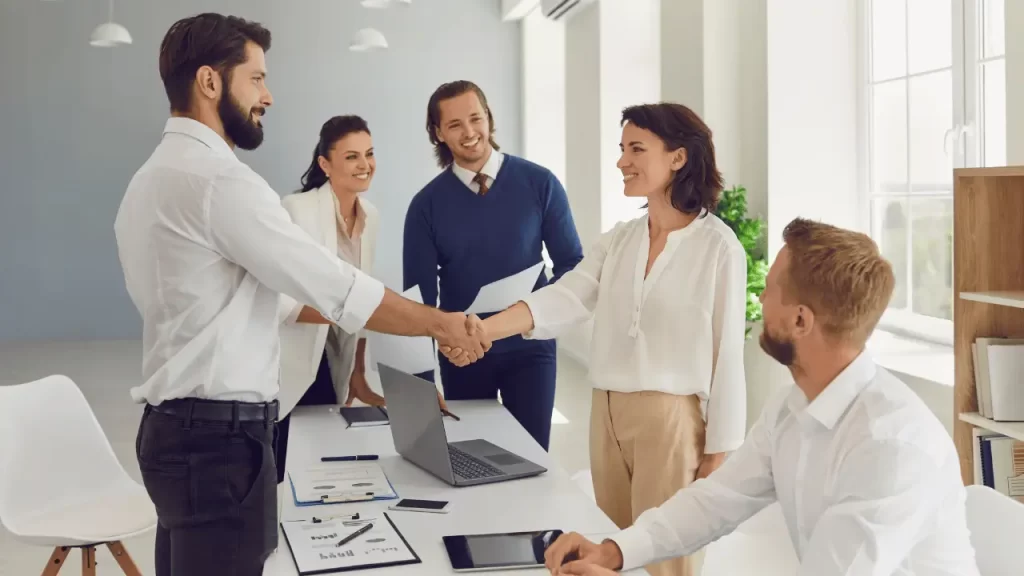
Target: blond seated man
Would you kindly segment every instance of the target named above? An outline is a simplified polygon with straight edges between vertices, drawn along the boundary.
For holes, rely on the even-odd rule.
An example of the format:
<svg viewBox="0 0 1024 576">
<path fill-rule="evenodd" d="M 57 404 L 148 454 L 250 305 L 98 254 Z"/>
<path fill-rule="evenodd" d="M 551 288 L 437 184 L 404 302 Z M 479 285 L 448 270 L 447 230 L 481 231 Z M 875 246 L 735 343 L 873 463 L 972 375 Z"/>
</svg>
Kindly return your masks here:
<svg viewBox="0 0 1024 576">
<path fill-rule="evenodd" d="M 966 524 L 965 497 L 957 454 L 948 432 L 912 390 L 872 361 L 864 346 L 888 303 L 894 288 L 893 271 L 870 238 L 862 234 L 798 218 L 783 231 L 785 245 L 772 266 L 762 295 L 764 328 L 759 344 L 770 356 L 789 368 L 797 385 L 780 391 L 768 403 L 742 447 L 713 474 L 683 489 L 660 507 L 645 512 L 632 526 L 598 545 L 574 533 L 562 537 L 548 550 L 546 560 L 550 573 L 601 576 L 692 553 L 730 532 L 768 504 L 779 501 L 801 566 L 800 576 L 979 576 Z M 580 559 L 562 565 L 569 554 Z"/>
</svg>

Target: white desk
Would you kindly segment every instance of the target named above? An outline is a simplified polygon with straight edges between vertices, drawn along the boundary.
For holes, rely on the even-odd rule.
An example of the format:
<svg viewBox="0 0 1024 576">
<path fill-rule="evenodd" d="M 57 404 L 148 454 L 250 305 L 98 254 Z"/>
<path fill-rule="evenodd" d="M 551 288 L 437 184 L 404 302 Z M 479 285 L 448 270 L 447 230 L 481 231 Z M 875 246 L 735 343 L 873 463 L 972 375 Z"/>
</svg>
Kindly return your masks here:
<svg viewBox="0 0 1024 576">
<path fill-rule="evenodd" d="M 348 429 L 336 409 L 325 407 L 297 407 L 292 416 L 287 455 L 287 468 L 305 467 L 328 455 L 379 454 L 381 465 L 400 497 L 445 500 L 452 502 L 449 514 L 386 511 L 393 500 L 304 507 L 295 506 L 288 479 L 281 486 L 282 520 L 310 519 L 315 515 L 347 514 L 358 512 L 365 516 L 387 512 L 423 562 L 419 564 L 364 571 L 383 576 L 453 574 L 441 537 L 447 535 L 562 529 L 600 537 L 617 531 L 616 527 L 501 405 L 493 401 L 454 401 L 449 403 L 450 410 L 461 418 L 461 423 L 445 418 L 449 442 L 483 438 L 548 468 L 542 476 L 471 487 L 455 488 L 398 456 L 395 450 L 390 430 L 388 426 Z M 279 534 L 279 549 L 265 564 L 264 576 L 295 576 L 297 572 L 283 534 Z M 497 575 L 522 576 L 547 575 L 546 570 L 511 570 L 487 573 Z"/>
</svg>

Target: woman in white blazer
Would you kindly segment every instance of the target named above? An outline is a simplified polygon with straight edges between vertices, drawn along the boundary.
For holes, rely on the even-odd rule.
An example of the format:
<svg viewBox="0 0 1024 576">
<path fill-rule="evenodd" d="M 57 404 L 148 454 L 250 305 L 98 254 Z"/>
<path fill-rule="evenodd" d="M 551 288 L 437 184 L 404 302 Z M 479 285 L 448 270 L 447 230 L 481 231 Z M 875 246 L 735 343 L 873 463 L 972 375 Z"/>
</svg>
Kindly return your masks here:
<svg viewBox="0 0 1024 576">
<path fill-rule="evenodd" d="M 362 196 L 369 189 L 376 167 L 372 138 L 366 122 L 358 116 L 335 116 L 322 126 L 311 164 L 303 176 L 301 191 L 283 198 L 282 203 L 293 221 L 337 256 L 368 274 L 372 272 L 379 221 L 378 210 Z M 314 309 L 281 295 L 281 388 L 280 399 L 282 412 L 289 412 L 296 405 L 352 403 L 356 399 L 370 405 L 384 405 L 384 399 L 369 388 L 365 375 L 365 356 L 366 340 L 363 334 L 348 334 L 326 320 Z M 289 417 L 280 422 L 278 453 L 279 482 L 283 480 Z"/>
</svg>

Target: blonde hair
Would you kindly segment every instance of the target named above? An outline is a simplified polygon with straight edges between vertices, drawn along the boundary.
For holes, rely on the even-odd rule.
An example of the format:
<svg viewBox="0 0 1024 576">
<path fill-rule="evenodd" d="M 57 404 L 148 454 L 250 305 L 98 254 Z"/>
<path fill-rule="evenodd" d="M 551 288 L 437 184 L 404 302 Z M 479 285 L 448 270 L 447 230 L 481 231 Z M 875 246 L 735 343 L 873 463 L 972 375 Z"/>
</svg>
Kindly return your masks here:
<svg viewBox="0 0 1024 576">
<path fill-rule="evenodd" d="M 894 289 L 895 279 L 890 263 L 883 257 L 874 241 L 864 234 L 797 217 L 783 230 L 783 239 L 790 253 L 789 268 L 786 277 L 787 299 L 808 306 L 814 313 L 816 321 L 827 335 L 858 345 L 865 343 L 888 306 Z"/>
</svg>

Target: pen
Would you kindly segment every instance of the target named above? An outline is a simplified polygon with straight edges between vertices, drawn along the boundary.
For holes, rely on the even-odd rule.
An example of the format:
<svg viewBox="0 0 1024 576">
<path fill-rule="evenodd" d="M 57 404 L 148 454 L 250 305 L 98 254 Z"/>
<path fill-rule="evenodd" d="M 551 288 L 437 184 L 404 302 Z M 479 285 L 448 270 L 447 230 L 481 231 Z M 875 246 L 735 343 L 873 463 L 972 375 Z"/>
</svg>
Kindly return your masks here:
<svg viewBox="0 0 1024 576">
<path fill-rule="evenodd" d="M 353 540 L 359 536 L 372 529 L 373 525 L 372 523 L 369 523 L 357 530 L 357 531 L 341 540 L 335 547 L 340 547 L 344 545 Z"/>
<path fill-rule="evenodd" d="M 367 461 L 378 460 L 379 456 L 377 455 L 357 455 L 353 456 L 336 456 L 322 457 L 320 461 L 324 462 L 358 461 Z"/>
<path fill-rule="evenodd" d="M 451 418 L 457 421 L 462 421 L 459 417 L 445 409 L 442 409 L 442 414 Z"/>
</svg>

